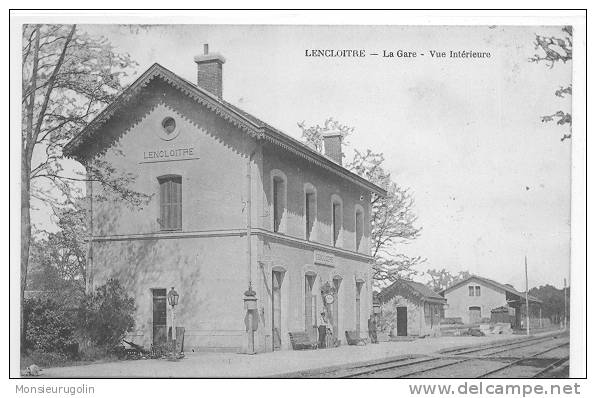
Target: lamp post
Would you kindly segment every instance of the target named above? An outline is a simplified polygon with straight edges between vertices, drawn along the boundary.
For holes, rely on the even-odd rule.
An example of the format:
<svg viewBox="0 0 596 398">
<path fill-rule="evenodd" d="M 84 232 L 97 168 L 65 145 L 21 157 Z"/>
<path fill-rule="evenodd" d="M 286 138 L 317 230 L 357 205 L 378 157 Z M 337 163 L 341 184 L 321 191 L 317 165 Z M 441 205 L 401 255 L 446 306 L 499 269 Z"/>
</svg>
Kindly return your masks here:
<svg viewBox="0 0 596 398">
<path fill-rule="evenodd" d="M 179 295 L 176 290 L 172 287 L 167 296 L 168 302 L 172 308 L 171 315 L 172 313 L 172 333 L 173 351 L 175 354 L 176 350 L 176 338 L 175 315 L 175 307 L 178 303 L 179 297 Z"/>
<path fill-rule="evenodd" d="M 254 336 L 258 326 L 257 301 L 256 292 L 253 291 L 250 285 L 249 288 L 244 294 L 244 303 L 246 311 L 245 320 L 246 329 L 248 333 L 248 341 L 247 354 L 255 354 L 255 345 Z"/>
</svg>

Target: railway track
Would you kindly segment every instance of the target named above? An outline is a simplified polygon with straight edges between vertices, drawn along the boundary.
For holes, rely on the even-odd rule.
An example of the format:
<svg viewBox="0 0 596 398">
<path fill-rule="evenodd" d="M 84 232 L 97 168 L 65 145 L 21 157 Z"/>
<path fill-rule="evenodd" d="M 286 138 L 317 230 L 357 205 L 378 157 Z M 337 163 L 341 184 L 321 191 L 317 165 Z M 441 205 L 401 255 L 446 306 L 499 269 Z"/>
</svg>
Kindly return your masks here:
<svg viewBox="0 0 596 398">
<path fill-rule="evenodd" d="M 441 351 L 437 355 L 429 356 L 410 356 L 371 363 L 339 369 L 311 375 L 311 377 L 355 378 L 438 378 L 461 377 L 468 378 L 501 377 L 515 378 L 552 377 L 568 373 L 568 348 L 569 342 L 568 337 L 559 334 L 512 341 L 511 340 L 487 345 L 455 348 Z"/>
</svg>

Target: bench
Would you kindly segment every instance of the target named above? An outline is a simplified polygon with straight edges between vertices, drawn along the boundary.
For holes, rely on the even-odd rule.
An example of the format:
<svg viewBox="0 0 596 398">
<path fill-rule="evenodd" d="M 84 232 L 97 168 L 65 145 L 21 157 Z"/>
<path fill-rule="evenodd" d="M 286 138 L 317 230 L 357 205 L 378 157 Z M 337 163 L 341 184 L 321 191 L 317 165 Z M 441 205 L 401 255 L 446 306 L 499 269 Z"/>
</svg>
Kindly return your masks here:
<svg viewBox="0 0 596 398">
<path fill-rule="evenodd" d="M 345 334 L 346 340 L 348 345 L 361 345 L 366 344 L 366 340 L 364 338 L 360 338 L 357 331 L 347 331 L 346 329 Z"/>
<path fill-rule="evenodd" d="M 302 331 L 297 332 L 288 332 L 290 339 L 291 345 L 293 350 L 311 349 L 315 349 L 318 347 L 318 343 L 316 341 L 312 341 L 310 337 L 307 332 Z"/>
</svg>

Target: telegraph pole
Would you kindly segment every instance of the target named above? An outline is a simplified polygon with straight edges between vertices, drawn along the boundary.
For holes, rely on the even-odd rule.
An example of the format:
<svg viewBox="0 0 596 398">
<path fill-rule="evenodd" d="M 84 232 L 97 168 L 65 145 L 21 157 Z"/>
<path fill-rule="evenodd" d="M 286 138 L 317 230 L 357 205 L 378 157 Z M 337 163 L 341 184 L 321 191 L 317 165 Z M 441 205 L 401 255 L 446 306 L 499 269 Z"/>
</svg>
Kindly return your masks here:
<svg viewBox="0 0 596 398">
<path fill-rule="evenodd" d="M 525 257 L 525 278 L 526 290 L 525 294 L 526 304 L 526 333 L 529 337 L 530 331 L 530 320 L 529 313 L 530 307 L 529 309 L 528 290 L 528 279 L 527 258 L 527 254 Z"/>
<path fill-rule="evenodd" d="M 566 278 L 564 278 L 564 287 L 563 291 L 564 295 L 564 322 L 563 320 L 564 330 L 568 329 L 567 328 L 567 296 L 566 292 L 567 282 Z"/>
</svg>

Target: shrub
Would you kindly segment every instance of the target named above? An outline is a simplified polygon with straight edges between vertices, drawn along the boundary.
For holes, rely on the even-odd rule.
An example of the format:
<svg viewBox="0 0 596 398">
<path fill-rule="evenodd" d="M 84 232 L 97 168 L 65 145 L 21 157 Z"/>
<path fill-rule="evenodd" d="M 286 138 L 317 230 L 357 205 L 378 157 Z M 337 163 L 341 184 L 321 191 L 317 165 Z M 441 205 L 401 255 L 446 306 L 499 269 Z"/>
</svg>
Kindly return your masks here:
<svg viewBox="0 0 596 398">
<path fill-rule="evenodd" d="M 34 298 L 25 300 L 24 307 L 25 329 L 24 349 L 29 350 L 66 354 L 70 357 L 76 356 L 77 346 L 74 336 L 74 318 L 72 314 L 55 301 L 49 298 Z"/>
<path fill-rule="evenodd" d="M 39 350 L 34 350 L 30 352 L 26 356 L 22 358 L 21 365 L 22 368 L 25 368 L 33 364 L 45 368 L 60 366 L 66 365 L 70 363 L 69 359 L 66 355 L 62 353 L 52 352 L 46 352 Z"/>
<path fill-rule="evenodd" d="M 128 296 L 118 280 L 114 279 L 109 279 L 107 283 L 97 288 L 94 294 L 88 295 L 83 299 L 79 312 L 79 321 L 81 329 L 81 333 L 95 345 L 109 350 L 119 344 L 126 333 L 134 328 L 134 320 L 133 316 L 135 309 L 134 299 Z"/>
</svg>

